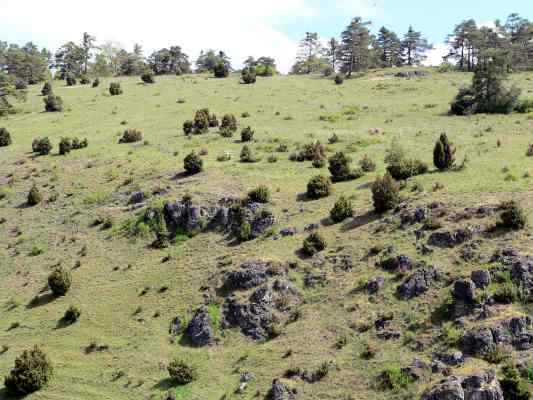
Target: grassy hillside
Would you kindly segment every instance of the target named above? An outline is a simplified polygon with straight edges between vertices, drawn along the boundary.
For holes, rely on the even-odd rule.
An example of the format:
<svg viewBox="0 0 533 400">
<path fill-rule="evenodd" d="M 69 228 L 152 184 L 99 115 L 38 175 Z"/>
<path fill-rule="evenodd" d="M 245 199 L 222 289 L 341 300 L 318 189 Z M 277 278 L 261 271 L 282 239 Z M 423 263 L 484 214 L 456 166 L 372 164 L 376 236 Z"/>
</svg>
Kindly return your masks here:
<svg viewBox="0 0 533 400">
<path fill-rule="evenodd" d="M 179 399 L 264 398 L 274 378 L 281 378 L 288 368 L 316 369 L 327 360 L 337 365 L 322 381 L 310 384 L 300 379 L 287 380 L 306 399 L 374 399 L 411 398 L 440 377 L 432 375 L 394 391 L 378 388 L 377 378 L 385 368 L 405 367 L 416 357 L 427 361 L 434 350 L 442 346 L 440 325 L 427 322 L 449 294 L 452 281 L 486 265 L 495 250 L 512 246 L 526 255 L 533 243 L 530 230 L 480 236 L 476 250 L 482 261 L 463 261 L 457 248 L 423 252 L 415 234 L 416 227 L 400 228 L 395 214 L 379 217 L 372 213 L 370 183 L 385 171 L 384 154 L 395 137 L 410 156 L 420 158 L 431 166 L 429 173 L 411 179 L 402 191 L 410 207 L 439 201 L 447 209 L 442 228 L 494 224 L 498 215 L 472 220 L 453 218 L 465 209 L 517 199 L 527 211 L 532 209 L 533 159 L 526 156 L 527 145 L 533 142 L 532 114 L 448 116 L 449 103 L 460 86 L 471 81 L 468 74 L 430 72 L 426 78 L 403 79 L 378 71 L 340 85 L 318 77 L 278 77 L 259 79 L 255 85 L 239 85 L 237 76 L 218 80 L 201 76 L 157 77 L 155 85 L 143 85 L 138 78 L 119 79 L 125 94 L 111 97 L 107 92 L 110 80 L 103 80 L 99 88 L 85 86 L 66 87 L 54 81 L 54 92 L 65 100 L 64 113 L 45 113 L 39 87 L 31 87 L 20 113 L 0 121 L 11 133 L 13 145 L 0 148 L 0 301 L 0 345 L 8 346 L 0 356 L 0 375 L 7 375 L 19 353 L 35 344 L 41 345 L 54 363 L 55 375 L 51 384 L 28 399 L 109 399 L 160 398 L 170 389 Z M 178 315 L 189 320 L 208 292 L 212 298 L 210 310 L 215 319 L 221 318 L 223 297 L 215 295 L 226 271 L 239 266 L 243 261 L 259 258 L 298 263 L 287 274 L 299 293 L 299 320 L 282 327 L 282 335 L 263 343 L 255 343 L 236 329 L 218 329 L 218 344 L 198 349 L 169 339 L 169 321 Z M 272 189 L 271 207 L 278 220 L 273 233 L 288 227 L 297 227 L 298 234 L 274 241 L 272 235 L 237 245 L 217 232 L 206 232 L 159 250 L 149 247 L 153 237 L 128 237 L 119 229 L 143 210 L 127 204 L 131 193 L 141 190 L 152 195 L 146 205 L 181 199 L 188 192 L 196 203 L 213 204 L 222 197 L 243 197 L 261 183 Z M 317 140 L 327 145 L 328 156 L 340 150 L 350 154 L 355 164 L 366 154 L 377 163 L 377 170 L 355 181 L 334 184 L 333 195 L 311 202 L 304 197 L 308 180 L 317 173 L 328 174 L 327 167 L 317 171 L 310 163 L 291 162 L 288 155 L 302 145 Z M 418 298 L 405 302 L 394 295 L 399 278 L 376 267 L 377 257 L 367 255 L 373 247 L 394 245 L 395 252 L 438 267 L 447 278 Z M 204 135 L 183 136 L 182 122 L 192 119 L 196 110 L 207 107 L 219 117 L 231 112 L 238 118 L 239 130 L 233 138 L 222 138 L 215 129 Z M 322 256 L 351 255 L 354 267 L 346 271 L 318 257 L 308 259 L 300 254 L 306 224 L 317 223 L 329 246 Z M 443 131 L 456 144 L 458 165 L 467 157 L 466 169 L 441 173 L 433 171 L 432 154 L 435 141 Z M 177 355 L 198 367 L 199 380 L 178 388 L 168 378 L 165 365 Z M 47 276 L 58 263 L 72 272 L 72 287 L 65 297 L 55 298 L 46 291 Z M 393 326 L 402 332 L 400 340 L 379 340 L 374 329 L 363 331 L 360 325 L 371 324 L 386 311 L 394 313 Z M 329 211 L 340 194 L 354 201 L 355 217 L 337 225 L 328 222 Z M 256 132 L 251 147 L 262 160 L 251 164 L 239 162 L 241 128 L 249 126 Z M 205 149 L 203 173 L 184 177 L 183 158 L 193 150 Z M 63 156 L 57 155 L 59 139 L 66 136 L 89 139 L 89 147 Z M 48 136 L 55 146 L 50 155 L 36 156 L 30 152 L 33 138 Z M 497 305 L 492 319 L 531 312 L 524 304 Z M 523 90 L 523 97 L 533 97 L 533 73 L 523 73 L 510 78 Z M 361 283 L 377 274 L 386 278 L 382 290 L 373 296 L 360 289 Z M 144 141 L 133 144 L 117 144 L 125 128 L 141 129 Z M 65 327 L 60 321 L 68 306 L 77 305 L 82 312 L 79 322 Z M 33 207 L 26 206 L 26 196 L 33 183 L 41 190 L 45 202 Z M 471 358 L 453 373 L 465 373 L 489 365 L 479 358 Z M 324 273 L 327 283 L 313 287 L 303 284 L 308 273 Z M 234 394 L 244 370 L 256 375 L 242 394 Z M 110 218 L 114 226 L 106 231 L 92 225 L 96 218 Z M 369 360 L 360 357 L 368 344 L 378 347 L 377 355 Z M 92 343 L 109 346 L 107 350 L 87 353 L 85 348 Z M 287 144 L 289 152 L 276 153 L 279 143 Z M 225 152 L 231 153 L 230 161 L 216 161 Z M 326 144 L 334 132 L 340 142 Z M 279 161 L 267 162 L 274 152 Z"/>
</svg>

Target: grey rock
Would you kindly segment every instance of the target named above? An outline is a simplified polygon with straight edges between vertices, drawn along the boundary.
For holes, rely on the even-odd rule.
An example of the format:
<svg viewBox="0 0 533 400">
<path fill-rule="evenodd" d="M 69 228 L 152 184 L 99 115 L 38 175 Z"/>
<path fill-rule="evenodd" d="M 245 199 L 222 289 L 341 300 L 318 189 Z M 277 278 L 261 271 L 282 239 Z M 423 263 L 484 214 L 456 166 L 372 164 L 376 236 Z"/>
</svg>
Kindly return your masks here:
<svg viewBox="0 0 533 400">
<path fill-rule="evenodd" d="M 423 268 L 412 273 L 397 289 L 398 296 L 404 300 L 408 300 L 421 295 L 427 291 L 434 282 L 440 280 L 440 274 L 436 269 L 432 267 Z"/>
<path fill-rule="evenodd" d="M 212 344 L 214 341 L 214 331 L 211 325 L 211 319 L 206 309 L 202 307 L 203 308 L 198 309 L 189 324 L 187 328 L 187 334 L 190 341 L 193 345 L 197 347 L 201 347 Z"/>
<path fill-rule="evenodd" d="M 491 282 L 491 279 L 490 272 L 486 270 L 476 270 L 471 273 L 471 280 L 474 282 L 476 287 L 480 289 L 483 289 L 489 286 Z"/>
<path fill-rule="evenodd" d="M 504 400 L 503 393 L 494 371 L 486 371 L 488 372 L 461 377 L 452 376 L 442 381 L 428 390 L 422 395 L 421 400 Z"/>
<path fill-rule="evenodd" d="M 472 280 L 468 279 L 460 279 L 454 282 L 453 295 L 454 300 L 463 302 L 468 303 L 474 303 L 476 295 L 476 285 Z"/>
<path fill-rule="evenodd" d="M 367 291 L 372 294 L 373 294 L 377 293 L 384 284 L 386 280 L 382 277 L 376 277 L 369 280 L 366 286 Z"/>
</svg>

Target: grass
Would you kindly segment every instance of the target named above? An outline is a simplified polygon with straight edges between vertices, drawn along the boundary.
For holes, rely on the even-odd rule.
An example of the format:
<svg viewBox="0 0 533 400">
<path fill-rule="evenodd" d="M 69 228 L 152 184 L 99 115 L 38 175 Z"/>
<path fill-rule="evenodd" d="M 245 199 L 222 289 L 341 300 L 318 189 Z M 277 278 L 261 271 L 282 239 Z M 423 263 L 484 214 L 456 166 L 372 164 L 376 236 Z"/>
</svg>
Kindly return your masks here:
<svg viewBox="0 0 533 400">
<path fill-rule="evenodd" d="M 309 370 L 333 358 L 337 369 L 315 384 L 305 386 L 305 398 L 344 398 L 348 392 L 356 399 L 389 399 L 390 393 L 374 389 L 377 377 L 387 366 L 406 366 L 419 354 L 402 340 L 380 341 L 374 329 L 347 335 L 351 339 L 337 348 L 338 338 L 360 320 L 371 325 L 384 309 L 394 311 L 394 327 L 403 331 L 411 320 L 427 321 L 451 290 L 443 285 L 409 302 L 395 298 L 396 279 L 383 272 L 386 282 L 379 294 L 369 297 L 366 291 L 353 291 L 358 282 L 380 274 L 367 254 L 377 244 L 394 244 L 396 251 L 437 266 L 452 277 L 466 276 L 480 265 L 459 260 L 455 250 L 438 250 L 424 257 L 418 252 L 412 230 L 387 227 L 373 217 L 369 184 L 385 171 L 384 154 L 396 137 L 409 154 L 431 165 L 434 142 L 443 131 L 456 145 L 458 163 L 467 155 L 470 162 L 463 171 L 433 172 L 415 178 L 421 192 L 402 191 L 413 204 L 444 202 L 454 213 L 480 204 L 495 204 L 515 197 L 527 211 L 532 208 L 531 179 L 523 174 L 532 167 L 526 153 L 533 130 L 532 114 L 448 116 L 449 103 L 460 86 L 472 79 L 469 74 L 431 72 L 427 78 L 408 80 L 390 77 L 377 70 L 339 86 L 318 77 L 277 77 L 261 79 L 254 85 L 239 85 L 237 75 L 226 79 L 208 79 L 204 76 L 162 76 L 152 85 L 141 85 L 138 78 L 103 79 L 99 88 L 77 86 L 70 88 L 54 81 L 54 91 L 64 99 L 65 113 L 44 113 L 40 87 L 31 86 L 21 112 L 0 121 L 12 133 L 13 145 L 0 149 L 0 184 L 5 195 L 0 197 L 0 248 L 1 308 L 0 342 L 10 347 L 0 358 L 0 370 L 5 376 L 22 350 L 36 344 L 42 345 L 54 363 L 56 374 L 48 388 L 27 398 L 105 399 L 160 398 L 170 389 L 181 399 L 218 399 L 238 388 L 239 372 L 252 371 L 256 376 L 241 398 L 252 399 L 258 391 L 265 396 L 273 380 L 293 365 Z M 298 263 L 290 275 L 301 296 L 300 319 L 283 327 L 283 335 L 262 344 L 253 343 L 236 330 L 223 330 L 218 346 L 196 349 L 171 342 L 167 325 L 177 315 L 185 317 L 205 302 L 205 288 L 213 289 L 224 270 L 237 267 L 244 260 L 263 257 Z M 191 238 L 180 233 L 169 249 L 151 249 L 152 238 L 141 235 L 133 242 L 125 235 L 112 234 L 122 226 L 136 231 L 140 211 L 127 204 L 132 193 L 140 188 L 147 193 L 162 189 L 156 199 L 176 201 L 189 192 L 195 201 L 212 204 L 223 197 L 242 197 L 262 183 L 271 188 L 271 207 L 279 221 L 274 233 L 288 226 L 298 227 L 298 234 L 278 240 L 264 238 L 235 245 L 216 232 L 202 233 Z M 354 166 L 367 153 L 378 167 L 359 180 L 334 184 L 334 195 L 312 202 L 301 197 L 310 178 L 320 172 L 309 163 L 290 162 L 289 155 L 299 146 L 318 140 L 325 145 L 334 132 L 340 141 L 327 145 L 327 156 L 339 151 L 350 151 Z M 319 230 L 330 245 L 323 255 L 349 254 L 355 267 L 346 271 L 328 264 L 322 269 L 328 281 L 311 289 L 304 285 L 304 270 L 316 273 L 311 260 L 298 257 L 307 224 L 323 221 L 341 194 L 353 200 L 356 217 L 336 225 L 324 224 Z M 209 134 L 185 137 L 181 129 L 183 122 L 193 117 L 195 110 L 206 107 L 220 117 L 229 112 L 238 117 L 239 130 L 248 125 L 255 131 L 253 147 L 260 163 L 239 163 L 242 145 L 237 137 L 223 138 L 213 130 Z M 72 271 L 72 286 L 67 296 L 33 307 L 26 307 L 32 298 L 40 294 L 51 268 L 59 263 Z M 168 387 L 166 371 L 160 367 L 177 355 L 198 364 L 199 380 L 182 388 Z M 526 253 L 533 245 L 529 229 L 485 240 L 478 251 L 491 255 L 495 249 L 510 245 Z M 58 142 L 62 136 L 88 137 L 89 146 L 63 157 L 56 156 Z M 202 174 L 182 176 L 184 155 L 207 148 Z M 36 158 L 30 154 L 32 139 L 48 136 L 55 147 L 50 155 Z M 57 323 L 71 303 L 78 304 L 83 313 L 76 324 L 59 330 Z M 118 134 L 129 128 L 139 129 L 148 143 L 118 144 Z M 533 73 L 512 74 L 512 78 L 530 98 L 533 91 Z M 45 199 L 36 207 L 25 207 L 26 194 L 35 182 Z M 359 357 L 366 343 L 376 343 L 379 349 L 370 360 Z M 93 341 L 109 346 L 109 350 L 87 354 L 82 350 Z M 110 81 L 119 81 L 125 94 L 112 97 L 107 94 Z M 209 305 L 209 314 L 220 327 L 222 306 Z M 98 216 L 115 222 L 111 230 L 92 225 Z M 518 304 L 502 305 L 502 315 L 513 315 L 521 311 Z M 439 333 L 423 327 L 415 338 L 435 338 Z M 288 151 L 276 152 L 277 163 L 268 163 L 268 158 L 283 142 Z M 429 382 L 409 384 L 409 389 L 419 393 Z M 468 360 L 464 370 L 479 368 L 480 360 Z M 46 252 L 34 257 L 30 255 L 36 242 Z M 427 355 L 441 342 L 428 340 Z M 442 218 L 444 228 L 456 227 L 458 223 Z M 7 330 L 13 321 L 22 321 L 19 329 Z M 217 156 L 231 153 L 231 159 L 220 163 Z M 125 372 L 119 380 L 112 380 L 116 370 Z M 154 288 L 140 298 L 143 287 Z M 435 192 L 430 189 L 438 183 L 443 188 Z M 457 332 L 450 332 L 450 342 L 455 340 Z M 291 348 L 291 357 L 282 357 Z M 8 306 L 16 298 L 18 306 Z"/>
</svg>

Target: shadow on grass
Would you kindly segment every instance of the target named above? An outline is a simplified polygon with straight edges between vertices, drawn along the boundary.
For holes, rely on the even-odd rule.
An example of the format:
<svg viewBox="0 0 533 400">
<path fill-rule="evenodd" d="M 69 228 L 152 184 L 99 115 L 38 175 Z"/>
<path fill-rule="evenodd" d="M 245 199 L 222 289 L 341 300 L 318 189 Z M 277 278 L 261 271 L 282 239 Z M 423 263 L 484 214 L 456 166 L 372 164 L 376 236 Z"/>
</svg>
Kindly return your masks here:
<svg viewBox="0 0 533 400">
<path fill-rule="evenodd" d="M 56 296 L 52 293 L 46 293 L 44 294 L 38 295 L 36 296 L 32 299 L 30 301 L 26 306 L 27 309 L 31 309 L 46 305 L 50 303 L 56 299 Z"/>
<path fill-rule="evenodd" d="M 297 194 L 296 200 L 300 202 L 311 202 L 321 200 L 319 199 L 310 198 L 305 191 L 304 193 Z"/>
<path fill-rule="evenodd" d="M 170 378 L 165 378 L 161 380 L 150 389 L 154 390 L 167 391 L 176 387 L 177 386 L 174 380 Z"/>
<path fill-rule="evenodd" d="M 0 400 L 19 400 L 24 398 L 25 396 L 11 394 L 5 387 L 0 389 Z"/>
<path fill-rule="evenodd" d="M 53 328 L 56 330 L 63 329 L 69 327 L 75 323 L 66 319 L 63 317 L 57 321 L 56 326 Z"/>
<path fill-rule="evenodd" d="M 370 211 L 362 215 L 354 217 L 354 218 L 346 223 L 341 227 L 341 231 L 345 232 L 351 230 L 361 227 L 376 221 L 380 219 L 380 215 L 372 211 Z"/>
</svg>

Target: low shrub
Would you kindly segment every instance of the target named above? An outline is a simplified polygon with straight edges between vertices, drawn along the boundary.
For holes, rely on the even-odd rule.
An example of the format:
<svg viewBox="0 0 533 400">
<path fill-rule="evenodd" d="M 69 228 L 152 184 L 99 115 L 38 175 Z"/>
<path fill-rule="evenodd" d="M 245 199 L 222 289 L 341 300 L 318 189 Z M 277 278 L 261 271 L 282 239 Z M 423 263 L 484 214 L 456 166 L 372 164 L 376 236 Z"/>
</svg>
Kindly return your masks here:
<svg viewBox="0 0 533 400">
<path fill-rule="evenodd" d="M 397 183 L 393 179 L 390 174 L 386 174 L 383 178 L 376 178 L 371 188 L 374 208 L 377 213 L 382 213 L 392 209 L 398 205 L 400 201 L 399 188 Z"/>
<path fill-rule="evenodd" d="M 335 77 L 335 84 L 340 85 L 342 85 L 344 82 L 344 76 L 340 74 L 337 74 Z"/>
<path fill-rule="evenodd" d="M 387 165 L 387 171 L 390 176 L 396 180 L 405 180 L 412 177 L 423 174 L 427 172 L 429 168 L 427 164 L 417 159 L 412 159 L 404 158 L 395 163 Z"/>
<path fill-rule="evenodd" d="M 41 94 L 44 96 L 48 96 L 48 95 L 53 93 L 53 88 L 51 83 L 49 82 L 45 82 L 41 90 Z"/>
<path fill-rule="evenodd" d="M 46 97 L 43 100 L 45 104 L 45 111 L 48 112 L 59 112 L 63 111 L 63 103 L 62 98 L 51 93 Z"/>
<path fill-rule="evenodd" d="M 244 142 L 249 142 L 253 140 L 254 132 L 250 127 L 245 127 L 241 132 L 241 141 Z"/>
<path fill-rule="evenodd" d="M 51 362 L 46 353 L 36 346 L 33 349 L 24 351 L 21 356 L 15 358 L 15 366 L 5 378 L 4 383 L 7 390 L 14 395 L 26 395 L 35 392 L 39 390 L 49 383 L 53 375 L 53 367 Z"/>
<path fill-rule="evenodd" d="M 194 152 L 192 152 L 186 156 L 184 160 L 184 168 L 187 174 L 191 175 L 196 174 L 202 172 L 203 168 L 203 161 L 200 157 L 199 155 Z"/>
<path fill-rule="evenodd" d="M 413 380 L 409 374 L 401 368 L 397 367 L 389 367 L 384 370 L 381 374 L 379 378 L 380 384 L 383 389 L 392 390 L 396 391 L 407 387 Z"/>
<path fill-rule="evenodd" d="M 66 77 L 66 82 L 67 86 L 73 86 L 77 84 L 77 82 L 75 76 L 72 74 L 68 74 Z"/>
<path fill-rule="evenodd" d="M 100 84 L 100 80 L 97 76 L 97 78 L 95 78 L 92 84 L 92 87 L 95 88 L 99 86 Z"/>
<path fill-rule="evenodd" d="M 11 136 L 9 131 L 6 128 L 2 127 L 0 129 L 0 147 L 4 147 L 9 146 L 12 142 Z"/>
<path fill-rule="evenodd" d="M 183 123 L 183 130 L 185 135 L 187 136 L 193 133 L 194 129 L 194 122 L 190 120 L 188 120 Z"/>
<path fill-rule="evenodd" d="M 154 75 L 152 71 L 150 70 L 148 70 L 143 73 L 142 72 L 141 78 L 142 82 L 143 82 L 146 84 L 154 84 L 155 82 Z"/>
<path fill-rule="evenodd" d="M 245 68 L 242 70 L 242 74 L 241 79 L 243 84 L 252 84 L 256 83 L 256 73 L 255 68 L 251 67 L 249 68 Z"/>
<path fill-rule="evenodd" d="M 447 136 L 444 132 L 438 140 L 435 145 L 433 154 L 434 166 L 440 170 L 446 170 L 450 169 L 454 166 L 455 162 L 455 149 L 452 143 L 448 140 Z"/>
<path fill-rule="evenodd" d="M 87 85 L 91 83 L 91 81 L 87 75 L 82 75 L 80 78 L 80 84 L 85 85 Z"/>
<path fill-rule="evenodd" d="M 66 322 L 72 324 L 78 321 L 78 320 L 81 315 L 81 311 L 78 307 L 71 305 L 65 312 L 63 319 Z"/>
<path fill-rule="evenodd" d="M 270 200 L 270 191 L 268 187 L 264 185 L 259 186 L 248 193 L 248 199 L 253 202 L 260 203 L 268 203 Z"/>
<path fill-rule="evenodd" d="M 324 238 L 317 232 L 312 232 L 303 242 L 303 250 L 306 255 L 312 256 L 326 249 L 327 244 Z"/>
<path fill-rule="evenodd" d="M 70 138 L 61 138 L 59 145 L 59 154 L 61 155 L 65 155 L 69 153 L 72 149 L 72 142 Z"/>
<path fill-rule="evenodd" d="M 353 206 L 352 202 L 342 195 L 335 203 L 333 208 L 330 211 L 330 216 L 331 220 L 335 223 L 339 223 L 353 216 Z"/>
<path fill-rule="evenodd" d="M 198 375 L 197 371 L 195 367 L 189 365 L 183 361 L 178 359 L 172 360 L 167 367 L 167 370 L 171 379 L 175 381 L 179 385 L 185 385 L 190 383 L 198 379 Z"/>
<path fill-rule="evenodd" d="M 123 94 L 123 91 L 119 82 L 111 82 L 109 88 L 109 92 L 111 96 L 115 96 Z"/>
<path fill-rule="evenodd" d="M 366 153 L 361 160 L 359 162 L 360 167 L 363 172 L 371 172 L 375 171 L 376 167 L 376 164 Z"/>
<path fill-rule="evenodd" d="M 210 114 L 208 118 L 208 124 L 210 128 L 215 128 L 219 126 L 219 122 L 216 115 L 213 113 L 214 114 Z"/>
<path fill-rule="evenodd" d="M 227 78 L 229 75 L 230 71 L 229 67 L 226 63 L 222 62 L 218 62 L 215 66 L 213 70 L 215 78 Z"/>
<path fill-rule="evenodd" d="M 240 156 L 240 161 L 246 163 L 253 163 L 258 161 L 253 152 L 252 148 L 246 145 L 244 145 L 241 151 Z"/>
<path fill-rule="evenodd" d="M 32 145 L 32 151 L 40 154 L 41 155 L 45 155 L 49 154 L 53 147 L 48 137 L 44 137 L 46 138 L 38 138 L 33 140 Z"/>
<path fill-rule="evenodd" d="M 237 121 L 234 115 L 232 114 L 227 114 L 223 117 L 221 125 L 221 129 L 227 129 L 233 132 L 237 132 Z"/>
<path fill-rule="evenodd" d="M 126 130 L 125 130 L 122 136 L 119 140 L 120 145 L 121 144 L 128 143 L 132 143 L 136 142 L 141 141 L 143 137 L 142 132 L 136 129 L 128 129 Z"/>
<path fill-rule="evenodd" d="M 520 230 L 524 228 L 527 224 L 527 217 L 525 211 L 515 200 L 503 205 L 504 211 L 500 214 L 500 219 L 499 226 L 507 229 L 516 230 Z"/>
<path fill-rule="evenodd" d="M 196 134 L 200 134 L 207 133 L 209 128 L 209 120 L 210 116 L 208 108 L 204 108 L 196 111 L 194 119 L 194 129 L 193 133 Z"/>
<path fill-rule="evenodd" d="M 307 196 L 312 199 L 318 199 L 329 196 L 331 192 L 332 183 L 330 178 L 326 176 L 322 175 L 318 175 L 311 178 L 307 185 Z"/>
<path fill-rule="evenodd" d="M 57 267 L 48 277 L 48 285 L 53 294 L 57 296 L 63 296 L 67 293 L 70 288 L 71 284 L 71 276 L 70 272 L 62 267 Z"/>
<path fill-rule="evenodd" d="M 38 188 L 34 185 L 33 185 L 30 190 L 27 196 L 27 204 L 31 206 L 34 206 L 40 203 L 43 199 L 43 198 Z"/>
<path fill-rule="evenodd" d="M 333 182 L 347 181 L 360 178 L 363 174 L 361 170 L 352 170 L 350 165 L 352 161 L 350 157 L 346 155 L 342 152 L 338 152 L 329 158 L 329 170 L 331 174 L 331 178 Z"/>
</svg>

